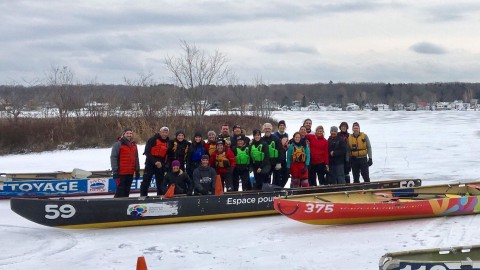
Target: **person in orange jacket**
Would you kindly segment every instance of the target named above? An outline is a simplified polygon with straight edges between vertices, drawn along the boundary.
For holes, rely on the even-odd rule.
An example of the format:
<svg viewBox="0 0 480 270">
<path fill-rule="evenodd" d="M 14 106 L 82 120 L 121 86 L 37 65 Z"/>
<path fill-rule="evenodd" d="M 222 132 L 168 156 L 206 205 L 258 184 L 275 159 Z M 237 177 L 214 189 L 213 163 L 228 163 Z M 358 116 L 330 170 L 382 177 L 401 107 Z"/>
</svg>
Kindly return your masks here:
<svg viewBox="0 0 480 270">
<path fill-rule="evenodd" d="M 217 175 L 220 175 L 222 180 L 223 188 L 226 188 L 226 192 L 233 191 L 233 170 L 236 166 L 236 162 L 234 153 L 230 149 L 226 147 L 224 140 L 219 140 L 216 144 L 216 149 L 210 156 L 210 161 L 209 159 L 210 166 L 216 169 Z"/>
</svg>

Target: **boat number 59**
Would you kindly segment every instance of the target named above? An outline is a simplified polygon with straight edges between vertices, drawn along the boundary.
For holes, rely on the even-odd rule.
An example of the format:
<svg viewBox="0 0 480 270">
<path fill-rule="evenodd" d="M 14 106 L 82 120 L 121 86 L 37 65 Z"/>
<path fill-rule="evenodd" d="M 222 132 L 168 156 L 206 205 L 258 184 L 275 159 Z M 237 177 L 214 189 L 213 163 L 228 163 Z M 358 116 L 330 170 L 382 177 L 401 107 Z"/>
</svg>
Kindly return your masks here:
<svg viewBox="0 0 480 270">
<path fill-rule="evenodd" d="M 318 213 L 322 212 L 329 213 L 333 212 L 333 204 L 328 204 L 320 203 L 314 204 L 316 203 L 307 203 L 306 206 L 305 212 L 307 213 L 311 213 L 315 212 Z"/>
<path fill-rule="evenodd" d="M 45 205 L 45 211 L 46 213 L 45 218 L 50 219 L 56 219 L 60 217 L 63 218 L 70 218 L 75 215 L 76 211 L 74 207 L 73 206 L 69 204 L 65 204 L 60 206 L 56 205 L 47 205 L 49 204 Z"/>
</svg>

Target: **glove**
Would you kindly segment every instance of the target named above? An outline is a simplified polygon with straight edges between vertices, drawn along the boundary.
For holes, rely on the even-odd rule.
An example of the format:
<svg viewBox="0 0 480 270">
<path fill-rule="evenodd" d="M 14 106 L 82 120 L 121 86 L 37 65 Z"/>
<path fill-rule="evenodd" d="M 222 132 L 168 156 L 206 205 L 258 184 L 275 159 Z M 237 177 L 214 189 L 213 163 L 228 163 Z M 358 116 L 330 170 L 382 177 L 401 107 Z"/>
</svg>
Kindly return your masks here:
<svg viewBox="0 0 480 270">
<path fill-rule="evenodd" d="M 369 165 L 367 166 L 372 166 L 373 164 L 373 162 L 371 158 L 369 158 L 367 164 Z"/>
<path fill-rule="evenodd" d="M 138 180 L 140 177 L 140 173 L 141 172 L 137 171 L 135 173 L 135 180 Z"/>
<path fill-rule="evenodd" d="M 275 166 L 275 170 L 280 170 L 282 168 L 281 163 L 277 163 Z"/>
<path fill-rule="evenodd" d="M 305 165 L 303 169 L 301 171 L 302 174 L 305 174 L 307 172 L 308 166 Z"/>
</svg>

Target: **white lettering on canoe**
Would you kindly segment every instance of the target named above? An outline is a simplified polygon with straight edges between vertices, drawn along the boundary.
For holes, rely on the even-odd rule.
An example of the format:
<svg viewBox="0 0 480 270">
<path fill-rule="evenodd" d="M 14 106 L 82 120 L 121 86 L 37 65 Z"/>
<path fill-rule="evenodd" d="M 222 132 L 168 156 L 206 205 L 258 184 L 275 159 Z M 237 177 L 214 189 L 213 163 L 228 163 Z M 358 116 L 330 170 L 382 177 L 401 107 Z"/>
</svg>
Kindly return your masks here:
<svg viewBox="0 0 480 270">
<path fill-rule="evenodd" d="M 78 182 L 72 182 L 74 181 L 70 182 L 47 183 L 37 182 L 39 183 L 8 183 L 8 186 L 12 189 L 10 190 L 15 191 L 19 190 L 25 192 L 32 192 L 30 191 L 39 192 L 45 192 L 50 191 L 48 192 L 59 191 L 63 192 L 66 191 L 78 191 Z"/>
<path fill-rule="evenodd" d="M 256 199 L 254 198 L 228 198 L 227 200 L 227 204 L 230 205 L 237 205 L 248 204 L 252 204 L 256 203 Z"/>
</svg>

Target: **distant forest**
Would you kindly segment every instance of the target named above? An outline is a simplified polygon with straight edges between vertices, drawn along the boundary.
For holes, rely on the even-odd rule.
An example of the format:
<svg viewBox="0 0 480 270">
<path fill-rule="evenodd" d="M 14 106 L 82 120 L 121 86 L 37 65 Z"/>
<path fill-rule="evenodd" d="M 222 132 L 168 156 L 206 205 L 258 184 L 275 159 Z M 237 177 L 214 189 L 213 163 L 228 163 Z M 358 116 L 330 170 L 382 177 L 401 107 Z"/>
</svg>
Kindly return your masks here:
<svg viewBox="0 0 480 270">
<path fill-rule="evenodd" d="M 466 102 L 480 98 L 480 83 L 437 83 L 415 84 L 363 83 L 330 83 L 324 84 L 295 84 L 203 86 L 201 90 L 181 88 L 172 84 L 152 84 L 132 83 L 123 85 L 81 84 L 63 83 L 30 86 L 8 85 L 0 85 L 0 128 L 2 132 L 0 139 L 0 155 L 14 153 L 37 152 L 62 148 L 68 149 L 110 146 L 125 127 L 132 127 L 135 132 L 135 140 L 141 144 L 163 125 L 170 126 L 172 136 L 177 129 L 185 129 L 188 138 L 198 130 L 205 135 L 208 130 L 219 131 L 222 124 L 226 123 L 232 126 L 240 123 L 247 127 L 246 133 L 250 134 L 252 128 L 258 128 L 265 122 L 276 123 L 271 117 L 271 104 L 290 106 L 294 100 L 305 103 L 314 101 L 318 104 L 337 104 L 345 108 L 347 103 L 354 103 L 358 105 L 383 103 L 392 106 L 398 103 L 406 104 L 412 102 L 449 102 L 460 99 Z M 205 112 L 212 106 L 221 107 L 224 115 L 205 116 Z M 231 115 L 229 110 L 236 110 Z M 246 113 L 247 105 L 250 112 Z M 186 111 L 191 117 L 185 116 Z"/>
<path fill-rule="evenodd" d="M 210 86 L 205 88 L 196 102 L 204 102 L 224 109 L 239 108 L 244 110 L 249 103 L 255 108 L 263 106 L 265 100 L 272 101 L 280 106 L 291 106 L 294 100 L 328 105 L 337 104 L 344 108 L 347 103 L 355 103 L 361 107 L 366 104 L 387 104 L 391 106 L 398 103 L 404 104 L 422 102 L 451 102 L 455 100 L 462 100 L 467 103 L 472 99 L 480 99 L 480 83 L 463 83 L 459 82 L 441 83 L 402 83 L 398 84 L 382 83 L 330 83 L 312 84 L 289 84 Z M 14 117 L 23 111 L 34 110 L 45 107 L 58 108 L 60 116 L 93 104 L 107 104 L 110 109 L 133 110 L 140 110 L 145 116 L 152 115 L 165 108 L 179 107 L 185 105 L 187 99 L 190 102 L 194 101 L 189 94 L 189 90 L 182 89 L 172 84 L 140 85 L 113 85 L 91 84 L 81 85 L 63 84 L 59 85 L 18 86 L 4 85 L 0 86 L 0 111 L 8 111 Z"/>
</svg>

